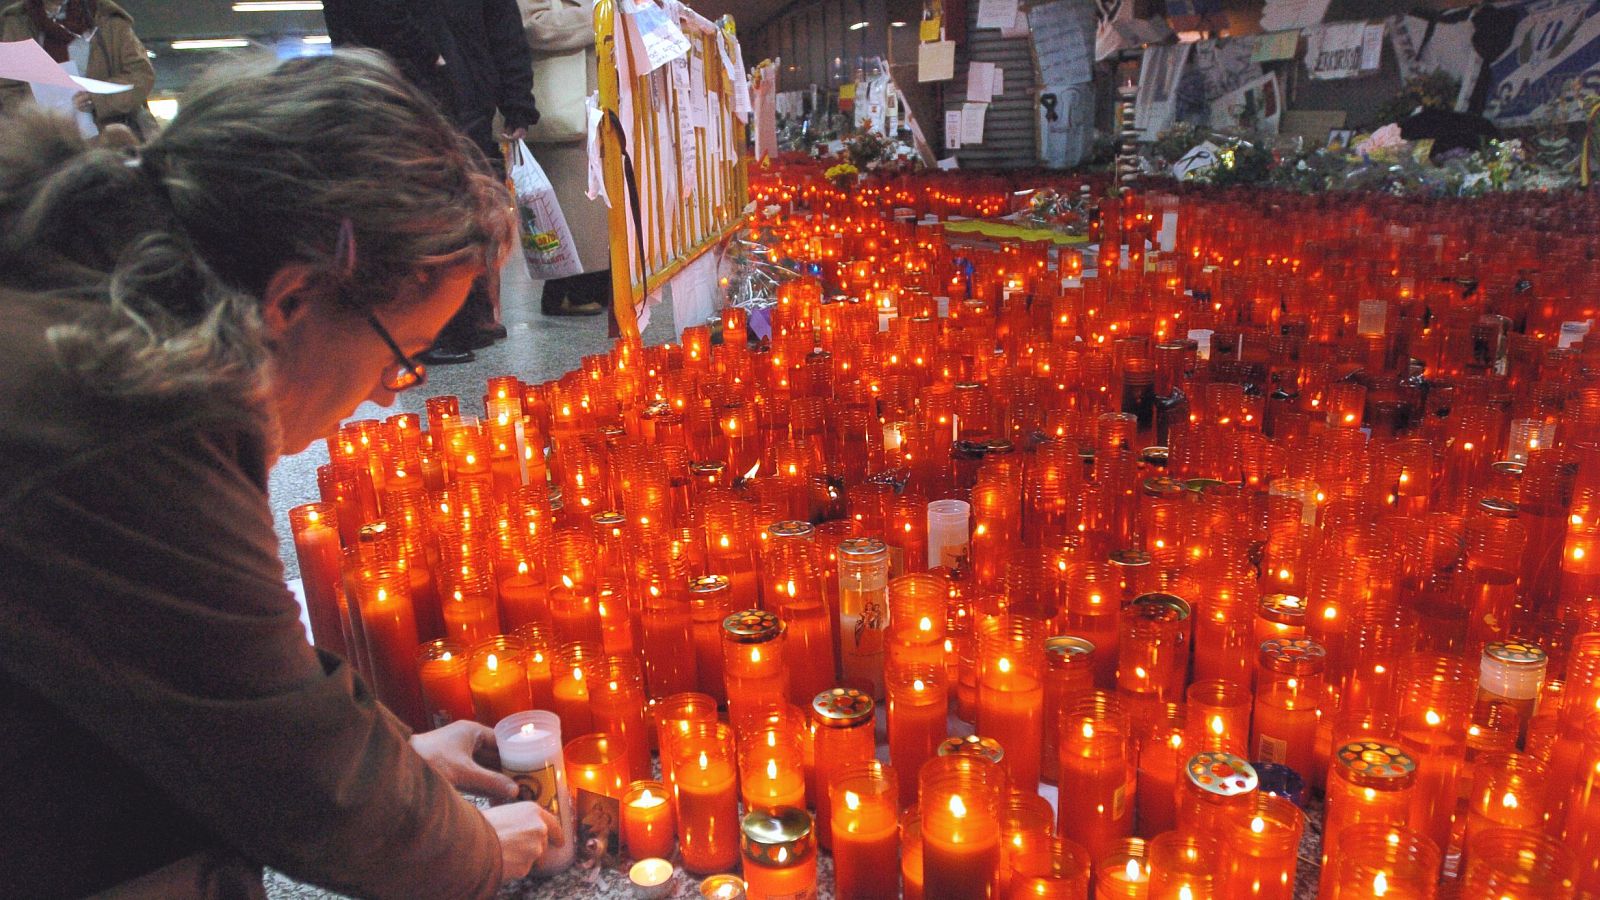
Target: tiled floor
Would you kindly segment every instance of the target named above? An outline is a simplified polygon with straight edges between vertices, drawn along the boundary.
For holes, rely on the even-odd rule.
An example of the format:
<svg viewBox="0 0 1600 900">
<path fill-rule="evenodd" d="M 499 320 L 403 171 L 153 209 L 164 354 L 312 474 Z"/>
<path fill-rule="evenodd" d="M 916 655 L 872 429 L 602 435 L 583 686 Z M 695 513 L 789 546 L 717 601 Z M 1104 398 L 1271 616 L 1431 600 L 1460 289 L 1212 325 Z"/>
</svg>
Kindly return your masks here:
<svg viewBox="0 0 1600 900">
<path fill-rule="evenodd" d="M 606 352 L 610 347 L 605 317 L 546 317 L 539 312 L 540 283 L 531 281 L 520 259 L 513 259 L 503 271 L 502 317 L 509 333 L 508 339 L 477 353 L 477 361 L 468 365 L 430 367 L 428 384 L 422 390 L 401 395 L 394 407 L 386 410 L 369 403 L 358 408 L 351 418 L 381 418 L 399 412 L 422 413 L 425 399 L 431 396 L 455 394 L 461 397 L 463 409 L 479 407 L 487 378 L 501 374 L 514 374 L 527 381 L 547 381 L 577 367 L 584 356 Z M 319 443 L 301 454 L 282 458 L 271 474 L 270 493 L 287 578 L 298 578 L 298 568 L 287 522 L 287 511 L 294 506 L 318 500 L 315 469 L 328 461 L 325 450 Z M 671 340 L 674 334 L 670 305 L 664 303 L 652 309 L 653 318 L 644 335 L 647 345 Z"/>
</svg>

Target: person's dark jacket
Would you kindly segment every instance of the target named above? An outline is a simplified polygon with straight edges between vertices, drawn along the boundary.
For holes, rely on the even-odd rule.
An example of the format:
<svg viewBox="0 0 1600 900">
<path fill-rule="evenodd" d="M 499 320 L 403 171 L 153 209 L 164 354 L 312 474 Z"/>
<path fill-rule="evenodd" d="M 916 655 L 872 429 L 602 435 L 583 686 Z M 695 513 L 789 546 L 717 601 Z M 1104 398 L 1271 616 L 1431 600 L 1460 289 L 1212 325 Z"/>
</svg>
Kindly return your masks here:
<svg viewBox="0 0 1600 900">
<path fill-rule="evenodd" d="M 334 46 L 361 46 L 381 50 L 393 58 L 408 78 L 435 97 L 455 124 L 493 158 L 499 156 L 492 122 L 498 109 L 508 132 L 533 125 L 539 118 L 532 91 L 531 59 L 516 0 L 325 0 L 324 13 Z"/>
</svg>

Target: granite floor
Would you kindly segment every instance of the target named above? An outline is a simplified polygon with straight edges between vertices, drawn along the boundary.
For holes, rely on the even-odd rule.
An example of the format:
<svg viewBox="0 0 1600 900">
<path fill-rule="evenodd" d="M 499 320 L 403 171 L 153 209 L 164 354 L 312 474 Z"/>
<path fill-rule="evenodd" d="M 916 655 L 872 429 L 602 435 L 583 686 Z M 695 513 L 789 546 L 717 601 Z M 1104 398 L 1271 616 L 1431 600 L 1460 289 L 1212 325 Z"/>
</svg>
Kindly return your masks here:
<svg viewBox="0 0 1600 900">
<path fill-rule="evenodd" d="M 479 407 L 487 379 L 493 375 L 514 374 L 526 381 L 547 381 L 578 367 L 583 356 L 606 352 L 611 346 L 605 317 L 546 317 L 539 312 L 540 283 L 531 280 L 520 258 L 513 258 L 502 271 L 502 319 L 509 332 L 508 339 L 477 353 L 477 360 L 472 364 L 430 367 L 426 387 L 400 396 L 391 410 L 364 403 L 351 418 L 380 418 L 400 412 L 424 413 L 424 401 L 431 396 L 456 394 L 462 398 L 463 409 Z M 315 469 L 328 461 L 325 449 L 320 443 L 300 454 L 282 458 L 271 474 L 270 494 L 287 580 L 299 577 L 287 519 L 289 508 L 318 499 Z M 669 303 L 652 308 L 652 319 L 643 336 L 647 345 L 671 340 L 675 335 Z"/>
</svg>

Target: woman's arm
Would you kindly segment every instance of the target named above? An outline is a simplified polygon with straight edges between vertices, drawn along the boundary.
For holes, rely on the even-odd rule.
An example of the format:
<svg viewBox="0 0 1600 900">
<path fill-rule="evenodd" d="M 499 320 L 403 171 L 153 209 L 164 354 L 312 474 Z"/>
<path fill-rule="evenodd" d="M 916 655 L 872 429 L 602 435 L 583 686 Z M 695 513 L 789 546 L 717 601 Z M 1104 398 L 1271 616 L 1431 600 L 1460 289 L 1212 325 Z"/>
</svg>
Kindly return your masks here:
<svg viewBox="0 0 1600 900">
<path fill-rule="evenodd" d="M 92 94 L 95 118 L 100 119 L 132 115 L 147 102 L 155 80 L 155 73 L 145 47 L 137 36 L 128 20 L 119 16 L 108 16 L 101 35 L 95 38 L 103 42 L 111 70 L 104 79 L 115 83 L 132 85 L 134 89 L 117 94 Z"/>
</svg>

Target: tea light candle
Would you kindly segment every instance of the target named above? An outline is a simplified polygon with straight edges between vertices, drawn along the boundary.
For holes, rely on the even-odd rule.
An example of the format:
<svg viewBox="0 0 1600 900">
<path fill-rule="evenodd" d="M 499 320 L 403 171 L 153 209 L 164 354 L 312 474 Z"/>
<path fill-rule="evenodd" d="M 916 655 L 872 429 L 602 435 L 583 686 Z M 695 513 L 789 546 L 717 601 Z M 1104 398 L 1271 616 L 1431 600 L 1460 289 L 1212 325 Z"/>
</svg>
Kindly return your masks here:
<svg viewBox="0 0 1600 900">
<path fill-rule="evenodd" d="M 670 896 L 675 888 L 675 871 L 672 863 L 663 858 L 647 858 L 635 863 L 629 870 L 629 879 L 634 891 L 634 895 L 642 900 L 659 900 Z"/>
<path fill-rule="evenodd" d="M 624 844 L 631 855 L 636 858 L 670 856 L 675 837 L 675 830 L 671 807 L 665 787 L 658 781 L 641 780 L 633 782 L 623 799 L 622 814 L 622 835 Z"/>
<path fill-rule="evenodd" d="M 552 844 L 534 865 L 533 873 L 548 875 L 563 871 L 573 862 L 576 844 L 572 803 L 567 787 L 561 740 L 560 721 L 554 714 L 546 711 L 525 711 L 502 718 L 494 727 L 501 770 L 519 784 L 520 799 L 537 803 L 557 818 L 562 832 L 567 838 L 558 846 Z"/>
<path fill-rule="evenodd" d="M 699 892 L 702 900 L 746 900 L 746 884 L 742 878 L 732 875 L 723 874 L 710 877 L 701 882 Z"/>
</svg>

